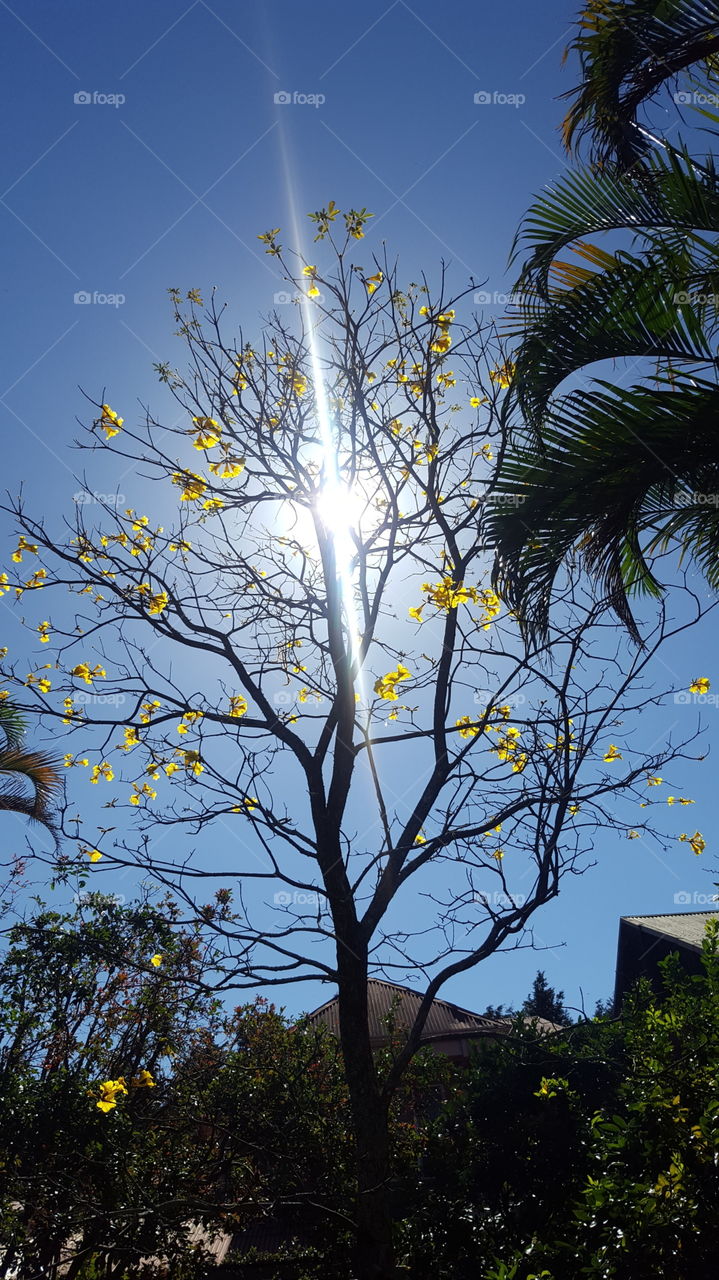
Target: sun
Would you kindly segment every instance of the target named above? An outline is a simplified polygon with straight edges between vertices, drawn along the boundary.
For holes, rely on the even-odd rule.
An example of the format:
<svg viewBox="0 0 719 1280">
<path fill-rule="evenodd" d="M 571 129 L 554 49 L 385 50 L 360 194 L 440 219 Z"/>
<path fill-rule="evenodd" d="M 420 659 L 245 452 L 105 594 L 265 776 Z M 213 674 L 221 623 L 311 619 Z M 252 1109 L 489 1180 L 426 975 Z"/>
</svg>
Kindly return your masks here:
<svg viewBox="0 0 719 1280">
<path fill-rule="evenodd" d="M 350 488 L 340 482 L 332 480 L 322 486 L 315 504 L 316 510 L 323 526 L 336 542 L 347 540 L 351 543 L 352 531 L 357 529 L 362 512 L 362 504 L 358 494 Z"/>
</svg>

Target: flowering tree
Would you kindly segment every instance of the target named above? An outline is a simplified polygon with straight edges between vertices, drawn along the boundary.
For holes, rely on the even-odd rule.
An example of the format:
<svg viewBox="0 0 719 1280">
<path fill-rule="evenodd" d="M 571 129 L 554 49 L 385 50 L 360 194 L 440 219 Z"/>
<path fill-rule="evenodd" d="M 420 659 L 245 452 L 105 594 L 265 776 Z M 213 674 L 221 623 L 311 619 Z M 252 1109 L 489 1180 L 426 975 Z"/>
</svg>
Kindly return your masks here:
<svg viewBox="0 0 719 1280">
<path fill-rule="evenodd" d="M 506 945 L 527 944 L 530 917 L 558 893 L 563 875 L 580 870 L 596 828 L 648 835 L 648 809 L 630 831 L 617 806 L 618 793 L 650 795 L 645 785 L 686 743 L 642 754 L 627 744 L 620 718 L 659 698 L 632 692 L 670 626 L 663 616 L 642 654 L 627 655 L 600 608 L 587 605 L 571 581 L 557 602 L 551 632 L 540 648 L 528 651 L 486 580 L 492 558 L 481 534 L 505 431 L 504 393 L 513 372 L 493 333 L 456 315 L 463 297 L 447 297 L 444 272 L 435 297 L 426 282 L 402 288 L 388 256 L 358 263 L 367 211 L 341 213 L 332 205 L 311 216 L 329 268 L 283 251 L 277 229 L 259 237 L 285 272 L 296 307 L 273 315 L 257 339 L 228 337 L 222 307 L 171 291 L 176 318 L 189 352 L 189 373 L 156 366 L 180 410 L 162 422 L 148 410 L 132 424 L 101 397 L 86 443 L 137 473 L 149 513 L 105 503 L 78 505 L 72 536 L 63 542 L 21 506 L 13 508 L 23 533 L 15 558 L 32 559 L 33 574 L 4 580 L 28 609 L 42 590 L 36 633 L 56 662 L 30 670 L 6 660 L 6 679 L 26 688 L 36 712 L 67 725 L 66 767 L 138 814 L 137 835 L 83 840 L 83 828 L 65 824 L 91 861 L 143 868 L 215 929 L 225 953 L 216 959 L 218 988 L 251 987 L 319 979 L 339 985 L 341 1036 L 357 1154 L 357 1272 L 364 1277 L 392 1275 L 387 1115 L 389 1102 L 421 1038 L 431 1002 L 446 982 Z M 367 976 L 379 972 L 391 978 L 419 977 L 425 994 L 414 1026 L 388 1074 L 378 1075 L 368 1031 Z M 74 593 L 75 614 L 64 622 L 43 604 L 54 586 Z M 122 700 L 122 718 L 95 696 Z"/>
<path fill-rule="evenodd" d="M 10 929 L 0 961 L 0 1162 L 3 1172 L 0 1200 L 0 1274 L 76 1278 L 89 1275 L 141 1274 L 141 1257 L 171 1254 L 177 1277 L 195 1276 L 201 1259 L 186 1229 L 199 1204 L 208 1223 L 221 1222 L 224 1206 L 213 1183 L 214 1161 L 197 1142 L 198 1091 L 184 1063 L 200 1061 L 220 1029 L 222 1011 L 216 998 L 197 990 L 204 959 L 200 932 L 175 929 L 172 901 L 123 905 L 112 896 L 88 892 L 73 912 L 59 913 L 42 908 Z M 247 1177 L 234 1195 L 248 1197 L 252 1186 Z"/>
</svg>

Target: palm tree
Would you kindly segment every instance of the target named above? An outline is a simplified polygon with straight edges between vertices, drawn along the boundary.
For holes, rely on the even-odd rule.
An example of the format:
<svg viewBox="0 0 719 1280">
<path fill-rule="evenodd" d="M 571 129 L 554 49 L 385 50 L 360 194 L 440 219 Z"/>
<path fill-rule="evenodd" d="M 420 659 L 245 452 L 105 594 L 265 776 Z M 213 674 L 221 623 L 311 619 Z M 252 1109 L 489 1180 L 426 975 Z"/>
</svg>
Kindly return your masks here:
<svg viewBox="0 0 719 1280">
<path fill-rule="evenodd" d="M 515 294 L 520 300 L 514 333 L 520 340 L 511 392 L 524 418 L 504 461 L 489 527 L 498 548 L 496 582 L 531 632 L 544 632 L 554 578 L 573 551 L 580 547 L 584 561 L 636 639 L 638 634 L 629 603 L 631 594 L 662 592 L 652 565 L 655 555 L 677 542 L 691 551 L 713 588 L 719 588 L 719 397 L 716 350 L 719 321 L 719 182 L 712 157 L 697 162 L 685 148 L 655 139 L 637 121 L 644 97 L 699 55 L 706 78 L 713 75 L 712 52 L 719 47 L 719 8 L 693 1 L 592 0 L 577 41 L 585 77 L 564 127 L 568 146 L 589 130 L 594 144 L 594 166 L 566 174 L 529 210 L 514 247 L 527 252 Z M 589 387 L 565 387 L 567 379 L 604 360 L 624 363 L 624 372 L 610 381 L 595 377 Z M 611 231 L 627 246 L 610 251 L 592 240 Z M 638 367 L 642 380 L 623 388 L 622 379 Z"/>
<path fill-rule="evenodd" d="M 26 724 L 24 716 L 9 700 L 0 701 L 0 726 L 5 740 L 0 750 L 0 810 L 23 814 L 43 825 L 55 836 L 54 804 L 62 786 L 62 771 L 59 761 L 45 752 L 25 750 L 22 745 Z"/>
</svg>

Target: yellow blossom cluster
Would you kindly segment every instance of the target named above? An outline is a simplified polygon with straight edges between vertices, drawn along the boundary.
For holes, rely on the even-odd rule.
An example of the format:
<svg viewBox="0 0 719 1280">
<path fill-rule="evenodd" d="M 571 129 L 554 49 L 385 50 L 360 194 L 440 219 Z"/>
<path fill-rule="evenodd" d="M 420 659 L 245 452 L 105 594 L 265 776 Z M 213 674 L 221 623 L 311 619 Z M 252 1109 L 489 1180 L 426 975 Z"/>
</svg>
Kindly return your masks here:
<svg viewBox="0 0 719 1280">
<path fill-rule="evenodd" d="M 155 799 L 158 793 L 147 783 L 143 783 L 141 787 L 133 783 L 133 791 L 129 798 L 130 803 L 134 806 L 139 806 L 141 797 L 144 796 L 150 799 Z"/>
<path fill-rule="evenodd" d="M 395 670 L 389 672 L 377 680 L 374 685 L 374 690 L 382 699 L 395 701 L 398 700 L 397 686 L 400 681 L 411 679 L 411 672 L 404 666 L 400 662 Z"/>
<path fill-rule="evenodd" d="M 189 710 L 183 714 L 183 717 L 177 727 L 177 732 L 182 735 L 186 734 L 189 731 L 188 726 L 193 725 L 205 716 L 202 711 L 195 711 Z"/>
<path fill-rule="evenodd" d="M 509 387 L 516 371 L 516 366 L 512 361 L 507 360 L 499 367 L 490 371 L 490 377 L 500 388 L 505 389 Z"/>
<path fill-rule="evenodd" d="M 694 854 L 699 857 L 706 847 L 706 843 L 703 836 L 698 830 L 692 836 L 682 833 L 678 838 L 680 842 L 688 842 Z"/>
<path fill-rule="evenodd" d="M 519 773 L 523 772 L 528 761 L 528 754 L 521 750 L 521 731 L 518 727 L 508 726 L 503 729 L 496 728 L 492 729 L 499 734 L 494 746 L 490 748 L 491 752 L 496 755 L 500 761 L 511 763 L 513 772 Z"/>
<path fill-rule="evenodd" d="M 34 687 L 40 692 L 45 693 L 50 692 L 52 685 L 49 678 L 39 676 L 36 672 L 28 673 L 25 683 L 27 687 Z M 42 669 L 49 669 L 52 664 L 46 664 Z"/>
<path fill-rule="evenodd" d="M 172 473 L 172 483 L 183 489 L 180 496 L 182 501 L 192 501 L 199 500 L 205 492 L 206 486 L 206 482 L 199 476 L 189 471 L 184 470 Z"/>
<path fill-rule="evenodd" d="M 90 687 L 95 678 L 106 678 L 106 670 L 98 663 L 92 670 L 87 663 L 80 663 L 71 670 L 71 675 L 83 680 Z"/>
<path fill-rule="evenodd" d="M 107 404 L 103 404 L 99 421 L 100 427 L 105 431 L 107 440 L 118 434 L 124 424 L 124 419 L 118 416 L 116 412 Z"/>
<path fill-rule="evenodd" d="M 209 464 L 209 469 L 211 473 L 221 479 L 230 479 L 235 478 L 240 475 L 244 471 L 247 460 L 243 457 L 229 455 L 218 462 L 213 462 Z"/>
<path fill-rule="evenodd" d="M 128 1090 L 125 1077 L 121 1076 L 116 1079 L 110 1079 L 99 1084 L 99 1098 L 96 1102 L 96 1107 L 106 1114 L 117 1106 L 117 1098 L 121 1096 L 128 1096 Z M 140 1088 L 156 1088 L 156 1083 L 149 1070 L 143 1069 L 130 1081 L 131 1087 Z M 95 1096 L 94 1091 L 90 1091 L 90 1096 Z"/>
<path fill-rule="evenodd" d="M 209 449 L 219 443 L 222 429 L 219 423 L 214 419 L 209 417 L 192 417 L 194 426 L 189 432 L 195 436 L 193 444 L 196 449 L 203 450 Z"/>
<path fill-rule="evenodd" d="M 38 551 L 38 544 L 32 544 L 27 541 L 24 536 L 20 536 L 16 551 L 12 555 L 13 562 L 18 563 L 22 562 L 24 552 L 37 555 Z"/>
<path fill-rule="evenodd" d="M 114 779 L 114 772 L 109 762 L 104 761 L 93 767 L 90 782 L 97 785 L 102 777 L 109 782 Z"/>
</svg>

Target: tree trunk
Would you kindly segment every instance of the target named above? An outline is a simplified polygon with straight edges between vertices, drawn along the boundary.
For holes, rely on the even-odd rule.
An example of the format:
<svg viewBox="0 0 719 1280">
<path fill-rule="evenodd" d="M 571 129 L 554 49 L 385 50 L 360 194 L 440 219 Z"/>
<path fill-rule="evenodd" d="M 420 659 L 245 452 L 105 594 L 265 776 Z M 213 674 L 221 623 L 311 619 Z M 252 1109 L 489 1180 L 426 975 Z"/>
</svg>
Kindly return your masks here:
<svg viewBox="0 0 719 1280">
<path fill-rule="evenodd" d="M 356 1152 L 357 1194 L 356 1218 L 357 1234 L 355 1259 L 357 1280 L 394 1280 L 396 1274 L 394 1260 L 388 1108 L 380 1092 L 370 1044 L 368 1021 L 366 965 L 353 956 L 339 963 L 339 1007 L 340 1035 L 349 1095 Z"/>
</svg>

